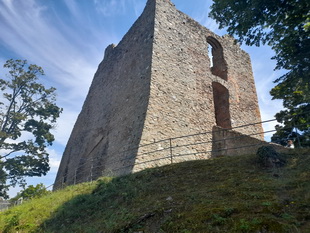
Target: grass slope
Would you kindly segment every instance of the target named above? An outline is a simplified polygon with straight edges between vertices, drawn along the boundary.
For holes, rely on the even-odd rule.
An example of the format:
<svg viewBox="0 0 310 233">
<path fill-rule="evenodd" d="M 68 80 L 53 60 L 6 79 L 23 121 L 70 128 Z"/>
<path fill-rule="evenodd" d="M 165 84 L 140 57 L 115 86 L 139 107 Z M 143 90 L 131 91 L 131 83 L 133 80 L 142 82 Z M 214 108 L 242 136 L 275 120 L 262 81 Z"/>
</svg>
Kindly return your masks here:
<svg viewBox="0 0 310 233">
<path fill-rule="evenodd" d="M 305 150 L 286 155 L 289 162 L 284 168 L 264 169 L 257 164 L 255 156 L 249 155 L 234 157 L 225 157 L 202 161 L 193 161 L 147 170 L 134 174 L 117 178 L 102 178 L 96 182 L 67 187 L 63 190 L 55 192 L 39 199 L 31 200 L 0 214 L 0 229 L 4 232 L 63 232 L 67 233 L 76 232 L 94 232 L 98 233 L 115 232 L 215 232 L 310 232 L 310 152 Z"/>
</svg>

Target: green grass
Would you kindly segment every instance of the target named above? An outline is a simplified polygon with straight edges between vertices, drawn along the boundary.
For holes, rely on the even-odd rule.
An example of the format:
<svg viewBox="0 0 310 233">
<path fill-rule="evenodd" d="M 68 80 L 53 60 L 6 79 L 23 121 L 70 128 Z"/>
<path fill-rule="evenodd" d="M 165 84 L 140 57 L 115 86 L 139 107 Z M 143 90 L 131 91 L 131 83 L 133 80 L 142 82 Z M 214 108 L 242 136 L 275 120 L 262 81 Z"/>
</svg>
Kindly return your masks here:
<svg viewBox="0 0 310 233">
<path fill-rule="evenodd" d="M 281 168 L 265 169 L 259 166 L 255 155 L 249 155 L 233 157 L 224 157 L 202 161 L 191 161 L 143 171 L 135 174 L 116 178 L 101 178 L 97 182 L 80 184 L 50 194 L 39 199 L 29 201 L 0 214 L 0 229 L 4 232 L 53 232 L 57 233 L 86 232 L 104 233 L 109 232 L 176 232 L 180 233 L 199 232 L 310 232 L 310 150 L 295 150 L 291 155 L 285 155 L 288 160 L 287 165 Z"/>
</svg>

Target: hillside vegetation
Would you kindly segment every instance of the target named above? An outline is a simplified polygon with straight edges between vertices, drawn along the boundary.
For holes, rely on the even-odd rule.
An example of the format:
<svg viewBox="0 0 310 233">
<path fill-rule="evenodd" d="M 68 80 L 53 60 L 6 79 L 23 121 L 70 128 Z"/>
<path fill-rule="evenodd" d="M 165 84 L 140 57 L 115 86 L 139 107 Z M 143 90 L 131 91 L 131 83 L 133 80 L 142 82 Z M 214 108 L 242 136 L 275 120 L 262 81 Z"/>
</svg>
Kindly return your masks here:
<svg viewBox="0 0 310 233">
<path fill-rule="evenodd" d="M 233 157 L 222 157 L 209 160 L 186 162 L 147 170 L 134 174 L 116 178 L 102 178 L 95 182 L 76 185 L 47 195 L 41 198 L 28 201 L 5 212 L 0 213 L 0 229 L 4 232 L 53 232 L 57 233 L 86 232 L 106 233 L 113 232 L 179 232 L 184 233 L 195 232 L 310 232 L 310 150 L 292 150 L 292 154 L 285 156 L 288 162 L 283 168 L 264 168 L 257 164 L 257 159 L 255 155 L 248 155 Z"/>
</svg>

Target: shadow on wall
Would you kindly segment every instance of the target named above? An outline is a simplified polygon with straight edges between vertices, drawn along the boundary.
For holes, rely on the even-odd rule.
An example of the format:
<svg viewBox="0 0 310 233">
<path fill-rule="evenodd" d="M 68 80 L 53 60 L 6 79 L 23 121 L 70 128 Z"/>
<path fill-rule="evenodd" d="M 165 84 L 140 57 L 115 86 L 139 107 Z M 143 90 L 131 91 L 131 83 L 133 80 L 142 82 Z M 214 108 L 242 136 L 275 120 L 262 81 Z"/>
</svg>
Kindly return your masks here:
<svg viewBox="0 0 310 233">
<path fill-rule="evenodd" d="M 218 126 L 214 126 L 212 130 L 212 157 L 225 156 L 232 156 L 250 154 L 256 154 L 259 147 L 264 146 L 272 146 L 276 151 L 281 152 L 287 152 L 289 148 L 286 148 L 278 144 L 272 143 L 267 142 L 239 132 L 235 131 L 231 129 L 226 129 Z"/>
<path fill-rule="evenodd" d="M 227 128 L 227 129 L 231 128 L 231 120 L 229 108 L 229 94 L 228 89 L 219 83 L 215 82 L 212 82 L 213 94 L 215 113 L 216 122 L 217 126 L 219 126 L 223 128 Z"/>
<path fill-rule="evenodd" d="M 117 176 L 131 173 L 135 163 L 143 131 L 150 93 L 150 72 L 140 76 L 136 75 L 142 68 L 138 66 L 139 62 L 136 61 L 129 64 L 133 71 L 126 75 L 117 71 L 117 66 L 127 66 L 121 63 L 124 61 L 115 62 L 114 58 L 114 65 L 107 68 L 108 64 L 103 64 L 105 70 L 111 69 L 115 76 L 103 79 L 106 84 L 104 89 L 109 90 L 109 95 L 105 95 L 105 103 L 113 103 L 113 105 L 107 105 L 99 111 L 105 112 L 104 121 L 99 118 L 98 122 L 104 122 L 104 129 L 100 128 L 90 131 L 85 127 L 86 132 L 76 136 L 79 137 L 84 137 L 84 142 L 83 146 L 87 147 L 87 153 L 81 153 L 77 167 L 71 167 L 70 173 L 65 168 L 64 183 L 73 184 L 91 181 L 103 176 Z M 92 120 L 93 114 L 88 111 L 83 111 L 83 119 Z M 94 102 L 99 102 L 97 98 L 96 100 L 87 102 L 87 106 L 94 106 Z M 122 53 L 122 48 L 116 47 L 114 53 Z M 128 56 L 134 57 L 133 54 Z"/>
<path fill-rule="evenodd" d="M 93 180 L 104 175 L 120 175 L 131 173 L 135 162 L 144 127 L 145 119 L 150 96 L 150 87 L 152 56 L 152 49 L 154 34 L 154 22 L 155 2 L 149 1 L 150 6 L 146 7 L 143 13 L 126 34 L 117 46 L 113 45 L 108 46 L 106 50 L 104 59 L 99 66 L 92 83 L 82 110 L 78 118 L 68 143 L 58 172 L 55 184 L 54 189 L 65 186 Z"/>
</svg>

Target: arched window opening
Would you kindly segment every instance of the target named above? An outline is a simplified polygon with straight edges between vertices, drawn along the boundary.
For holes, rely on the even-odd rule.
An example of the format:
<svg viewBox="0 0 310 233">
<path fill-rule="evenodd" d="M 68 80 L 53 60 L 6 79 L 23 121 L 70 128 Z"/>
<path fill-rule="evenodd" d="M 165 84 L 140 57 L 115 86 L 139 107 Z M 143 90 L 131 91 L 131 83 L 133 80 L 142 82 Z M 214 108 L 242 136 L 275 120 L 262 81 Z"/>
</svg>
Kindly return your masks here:
<svg viewBox="0 0 310 233">
<path fill-rule="evenodd" d="M 223 49 L 220 43 L 214 38 L 209 36 L 207 39 L 208 44 L 211 46 L 211 49 L 208 48 L 209 51 L 208 52 L 210 58 L 211 70 L 212 74 L 213 74 L 227 81 L 227 65 L 223 55 Z M 211 50 L 211 55 L 210 53 Z"/>
<path fill-rule="evenodd" d="M 217 126 L 219 126 L 223 128 L 231 128 L 231 121 L 229 107 L 229 93 L 228 89 L 219 83 L 215 82 L 212 83 L 215 113 L 215 117 Z"/>
<path fill-rule="evenodd" d="M 213 58 L 212 51 L 212 47 L 208 42 L 208 54 L 210 62 L 210 68 L 212 71 L 213 63 Z"/>
</svg>

